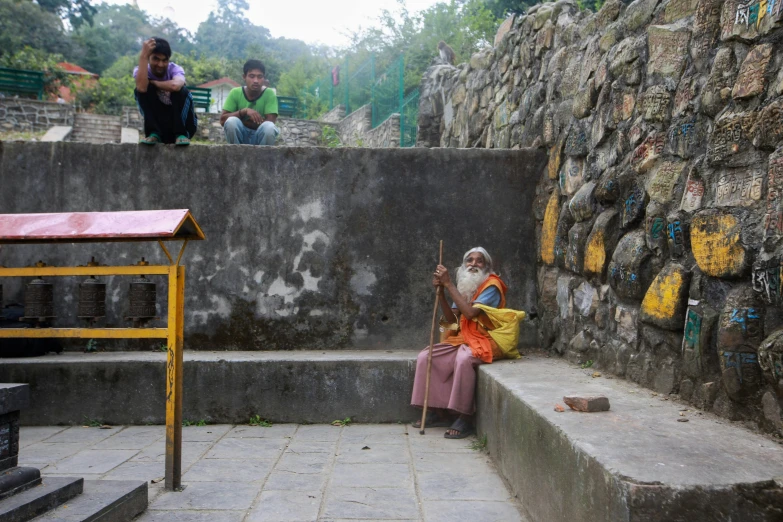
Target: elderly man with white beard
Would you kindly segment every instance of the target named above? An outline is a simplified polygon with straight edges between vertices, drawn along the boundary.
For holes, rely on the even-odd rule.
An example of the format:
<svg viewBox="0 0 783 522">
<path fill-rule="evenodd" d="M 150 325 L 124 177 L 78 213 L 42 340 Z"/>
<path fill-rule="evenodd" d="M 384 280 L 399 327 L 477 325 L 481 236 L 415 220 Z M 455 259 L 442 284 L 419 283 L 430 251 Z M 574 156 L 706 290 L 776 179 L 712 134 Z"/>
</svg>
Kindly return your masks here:
<svg viewBox="0 0 783 522">
<path fill-rule="evenodd" d="M 440 305 L 443 315 L 441 325 L 446 328 L 449 334 L 443 342 L 433 346 L 431 376 L 426 427 L 451 426 L 444 435 L 448 439 L 462 439 L 474 433 L 473 416 L 475 409 L 474 395 L 476 380 L 476 369 L 480 365 L 503 357 L 503 353 L 487 332 L 493 327 L 485 313 L 473 304 L 480 304 L 495 308 L 504 308 L 506 286 L 493 270 L 491 257 L 483 247 L 475 247 L 464 254 L 462 264 L 457 270 L 457 284 L 453 282 L 445 266 L 438 265 L 433 275 L 433 286 L 445 288 L 453 301 L 453 305 L 449 305 L 444 292 L 440 292 Z M 429 348 L 425 348 L 418 356 L 411 405 L 423 408 L 428 354 Z M 420 420 L 413 427 L 420 427 Z"/>
</svg>

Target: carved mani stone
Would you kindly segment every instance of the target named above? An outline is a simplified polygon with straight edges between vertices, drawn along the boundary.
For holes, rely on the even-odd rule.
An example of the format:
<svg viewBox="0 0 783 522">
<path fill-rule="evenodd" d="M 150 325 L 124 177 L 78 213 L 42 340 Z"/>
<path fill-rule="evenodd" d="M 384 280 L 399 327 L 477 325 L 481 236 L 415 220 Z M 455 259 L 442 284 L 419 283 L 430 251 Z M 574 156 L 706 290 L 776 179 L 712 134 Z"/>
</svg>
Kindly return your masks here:
<svg viewBox="0 0 783 522">
<path fill-rule="evenodd" d="M 643 95 L 642 108 L 642 112 L 643 116 L 646 121 L 661 122 L 665 121 L 669 119 L 669 107 L 671 102 L 672 96 L 666 87 L 662 85 L 657 85 L 647 89 Z"/>
<path fill-rule="evenodd" d="M 648 289 L 642 302 L 640 317 L 641 321 L 667 330 L 679 330 L 682 326 L 687 305 L 687 297 L 690 278 L 690 272 L 681 265 L 676 263 L 669 263 L 658 274 Z"/>
<path fill-rule="evenodd" d="M 721 173 L 718 177 L 716 186 L 715 201 L 715 206 L 750 206 L 761 200 L 766 172 L 759 169 L 731 169 Z"/>
<path fill-rule="evenodd" d="M 631 164 L 635 171 L 642 174 L 651 168 L 663 152 L 666 141 L 664 134 L 651 133 L 635 150 L 631 158 Z"/>
<path fill-rule="evenodd" d="M 759 297 L 750 287 L 742 286 L 731 290 L 726 298 L 719 319 L 717 339 L 720 366 L 722 371 L 723 383 L 729 397 L 735 400 L 741 400 L 756 391 L 761 383 L 761 370 L 758 363 L 757 349 L 764 338 L 764 309 Z"/>
<path fill-rule="evenodd" d="M 759 117 L 757 120 L 754 135 L 754 145 L 761 148 L 771 149 L 783 141 L 783 99 L 779 99 L 762 109 Z"/>
<path fill-rule="evenodd" d="M 705 184 L 695 169 L 691 169 L 686 182 L 680 208 L 684 211 L 691 212 L 701 209 L 701 204 L 705 189 Z"/>
<path fill-rule="evenodd" d="M 764 90 L 766 84 L 765 80 L 765 76 L 771 57 L 774 44 L 768 43 L 756 46 L 749 52 L 743 62 L 736 82 L 732 91 L 732 95 L 734 99 L 746 99 L 761 94 Z"/>
<path fill-rule="evenodd" d="M 765 379 L 771 384 L 776 387 L 779 394 L 783 392 L 783 329 L 779 329 L 768 336 L 761 344 L 758 350 L 758 356 L 759 364 Z"/>
<path fill-rule="evenodd" d="M 687 376 L 693 378 L 701 377 L 705 368 L 708 357 L 709 345 L 713 330 L 717 322 L 718 313 L 706 305 L 697 304 L 688 307 L 686 312 L 682 346 L 683 360 L 683 373 Z"/>
<path fill-rule="evenodd" d="M 682 73 L 688 53 L 688 45 L 690 38 L 690 31 L 678 29 L 673 26 L 649 26 L 648 31 L 648 57 L 647 69 L 648 77 L 652 75 L 658 75 L 678 80 Z"/>
<path fill-rule="evenodd" d="M 768 189 L 766 205 L 766 210 L 763 222 L 764 236 L 765 241 L 769 240 L 774 241 L 783 235 L 783 147 L 780 147 L 769 156 L 768 175 Z"/>
<path fill-rule="evenodd" d="M 642 299 L 650 283 L 651 277 L 649 264 L 647 261 L 651 254 L 646 246 L 644 230 L 635 230 L 622 237 L 619 242 L 608 268 L 608 281 L 619 297 L 637 300 Z"/>
<path fill-rule="evenodd" d="M 578 222 L 584 221 L 590 219 L 594 214 L 596 203 L 594 193 L 596 187 L 596 183 L 592 181 L 582 186 L 573 197 L 569 203 L 569 208 L 574 219 Z"/>
<path fill-rule="evenodd" d="M 752 266 L 752 281 L 753 289 L 762 296 L 765 302 L 774 305 L 781 303 L 781 275 L 783 275 L 783 268 L 780 257 L 763 258 L 760 256 Z"/>
<path fill-rule="evenodd" d="M 736 72 L 736 59 L 732 47 L 723 47 L 717 50 L 709 77 L 702 92 L 701 103 L 701 111 L 705 114 L 711 117 L 715 117 L 725 106 L 728 101 L 731 93 L 730 89 L 734 85 L 734 81 Z"/>
<path fill-rule="evenodd" d="M 685 166 L 685 162 L 672 162 L 668 161 L 662 163 L 658 166 L 648 182 L 646 189 L 652 200 L 662 204 L 668 203 L 672 198 L 674 194 L 674 188 L 678 183 Z"/>
<path fill-rule="evenodd" d="M 757 118 L 757 112 L 735 113 L 729 113 L 725 114 L 715 121 L 713 130 L 710 136 L 707 153 L 708 160 L 712 165 L 724 162 L 727 158 L 750 151 L 752 147 L 752 132 L 756 124 Z"/>
<path fill-rule="evenodd" d="M 690 228 L 689 223 L 685 220 L 683 212 L 676 212 L 671 214 L 667 217 L 666 236 L 669 253 L 672 259 L 677 259 L 682 258 L 689 249 L 690 245 Z"/>
<path fill-rule="evenodd" d="M 622 206 L 622 228 L 625 229 L 638 221 L 643 214 L 646 206 L 647 200 L 646 192 L 642 185 L 635 180 L 626 193 Z"/>
<path fill-rule="evenodd" d="M 694 257 L 699 267 L 706 275 L 714 277 L 737 277 L 742 275 L 746 269 L 747 257 L 746 251 L 740 241 L 741 223 L 734 215 L 714 209 L 708 209 L 700 212 L 693 217 L 691 224 L 691 244 Z"/>
<path fill-rule="evenodd" d="M 583 267 L 585 275 L 594 276 L 599 278 L 603 283 L 607 261 L 616 247 L 619 236 L 619 213 L 614 209 L 610 209 L 603 212 L 598 216 L 591 232 L 587 239 L 585 250 Z"/>
<path fill-rule="evenodd" d="M 666 247 L 667 243 L 666 230 L 666 220 L 660 209 L 657 213 L 651 213 L 649 206 L 645 220 L 645 230 L 647 246 L 651 251 L 657 255 L 661 255 Z"/>
<path fill-rule="evenodd" d="M 684 159 L 690 158 L 693 154 L 695 149 L 701 142 L 703 138 L 700 134 L 701 125 L 693 118 L 677 119 L 669 128 L 667 135 L 667 150 L 670 154 L 678 156 Z"/>
</svg>

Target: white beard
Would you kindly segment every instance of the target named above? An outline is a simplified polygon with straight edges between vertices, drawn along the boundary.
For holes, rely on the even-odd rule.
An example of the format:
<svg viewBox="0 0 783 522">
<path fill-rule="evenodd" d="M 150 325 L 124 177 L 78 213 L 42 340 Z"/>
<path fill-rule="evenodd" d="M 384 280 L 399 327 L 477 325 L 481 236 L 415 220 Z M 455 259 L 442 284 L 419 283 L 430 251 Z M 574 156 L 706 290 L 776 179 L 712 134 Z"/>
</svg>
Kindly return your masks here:
<svg viewBox="0 0 783 522">
<path fill-rule="evenodd" d="M 489 276 L 489 270 L 478 270 L 472 273 L 466 266 L 460 266 L 457 271 L 457 288 L 459 292 L 465 299 L 469 303 L 470 303 L 474 294 L 478 288 Z"/>
</svg>

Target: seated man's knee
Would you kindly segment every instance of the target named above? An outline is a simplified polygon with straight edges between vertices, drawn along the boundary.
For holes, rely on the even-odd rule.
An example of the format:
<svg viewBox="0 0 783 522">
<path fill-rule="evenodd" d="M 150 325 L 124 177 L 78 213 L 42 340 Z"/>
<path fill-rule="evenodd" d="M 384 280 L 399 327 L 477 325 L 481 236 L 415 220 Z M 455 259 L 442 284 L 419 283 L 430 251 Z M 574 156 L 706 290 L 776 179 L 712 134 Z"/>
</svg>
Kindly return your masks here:
<svg viewBox="0 0 783 522">
<path fill-rule="evenodd" d="M 243 125 L 241 120 L 237 117 L 234 116 L 227 118 L 224 124 L 224 129 L 228 130 L 229 129 L 240 129 Z"/>
<path fill-rule="evenodd" d="M 259 127 L 258 131 L 262 136 L 262 143 L 265 144 L 270 145 L 274 143 L 276 139 L 277 135 L 277 130 L 276 126 L 273 122 L 269 121 L 265 121 Z"/>
</svg>

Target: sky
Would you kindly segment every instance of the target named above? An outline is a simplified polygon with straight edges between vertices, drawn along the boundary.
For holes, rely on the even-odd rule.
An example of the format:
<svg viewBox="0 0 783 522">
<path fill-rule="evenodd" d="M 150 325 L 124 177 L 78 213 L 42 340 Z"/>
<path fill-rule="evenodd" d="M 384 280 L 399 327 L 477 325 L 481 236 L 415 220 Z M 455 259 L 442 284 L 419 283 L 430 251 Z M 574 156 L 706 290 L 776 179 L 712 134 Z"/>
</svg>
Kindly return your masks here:
<svg viewBox="0 0 783 522">
<path fill-rule="evenodd" d="M 397 11 L 398 4 L 396 0 L 280 0 L 271 1 L 249 0 L 250 8 L 247 12 L 248 19 L 255 24 L 263 26 L 269 29 L 273 37 L 283 37 L 302 40 L 310 44 L 323 44 L 340 47 L 349 44 L 348 33 L 361 27 L 366 27 L 373 24 L 383 9 Z M 212 0 L 136 0 L 138 7 L 154 16 L 170 18 L 179 25 L 194 33 L 200 24 L 216 6 L 216 2 Z M 441 0 L 406 0 L 406 8 L 412 13 L 425 9 Z M 125 0 L 107 0 L 111 4 L 133 3 Z"/>
</svg>

